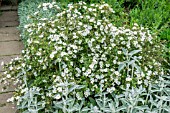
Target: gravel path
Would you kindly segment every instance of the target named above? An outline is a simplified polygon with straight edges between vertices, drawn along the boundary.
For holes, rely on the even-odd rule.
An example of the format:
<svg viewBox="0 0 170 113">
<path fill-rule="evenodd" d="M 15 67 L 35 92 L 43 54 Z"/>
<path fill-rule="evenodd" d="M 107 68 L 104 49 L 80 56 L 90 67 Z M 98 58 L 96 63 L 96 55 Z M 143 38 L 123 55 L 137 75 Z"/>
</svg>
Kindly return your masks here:
<svg viewBox="0 0 170 113">
<path fill-rule="evenodd" d="M 7 63 L 13 58 L 20 56 L 21 52 L 22 48 L 23 50 L 23 45 L 21 41 L 19 36 L 19 32 L 16 27 L 17 27 L 19 23 L 18 21 L 17 6 L 2 6 L 1 8 L 2 14 L 0 17 L 0 64 L 3 60 L 3 62 Z M 2 91 L 3 84 L 0 84 L 0 113 L 16 113 L 16 110 L 14 105 L 5 102 L 11 95 L 12 97 L 12 91 L 14 90 L 14 86 L 7 89 L 8 90 Z M 3 72 L 2 66 L 0 66 L 0 77 Z"/>
</svg>

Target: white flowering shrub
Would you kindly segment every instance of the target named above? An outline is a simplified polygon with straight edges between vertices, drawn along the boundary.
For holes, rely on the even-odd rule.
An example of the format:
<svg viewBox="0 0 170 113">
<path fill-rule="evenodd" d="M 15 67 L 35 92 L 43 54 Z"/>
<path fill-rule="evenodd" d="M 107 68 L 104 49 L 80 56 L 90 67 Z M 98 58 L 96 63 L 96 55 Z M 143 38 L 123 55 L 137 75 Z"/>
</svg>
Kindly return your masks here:
<svg viewBox="0 0 170 113">
<path fill-rule="evenodd" d="M 25 104 L 26 107 L 19 107 L 19 109 L 29 111 L 31 100 L 41 101 L 37 105 L 39 109 L 35 106 L 33 106 L 31 110 L 38 111 L 54 112 L 54 111 L 58 112 L 71 113 L 77 111 L 80 113 L 82 107 L 83 112 L 90 112 L 94 113 L 101 112 L 108 112 L 110 109 L 99 109 L 100 105 L 101 99 L 95 100 L 95 95 L 99 95 L 104 92 L 108 95 L 121 93 L 123 88 L 129 88 L 141 86 L 141 85 L 146 89 L 150 83 L 156 82 L 161 75 L 167 74 L 167 71 L 164 71 L 164 65 L 167 61 L 161 56 L 164 51 L 163 46 L 156 37 L 152 36 L 148 29 L 141 27 L 136 24 L 131 28 L 126 26 L 121 27 L 115 26 L 116 16 L 115 12 L 109 5 L 104 3 L 100 4 L 94 4 L 88 5 L 84 2 L 80 2 L 75 4 L 69 4 L 67 8 L 62 10 L 54 3 L 44 3 L 38 7 L 46 11 L 52 8 L 56 8 L 58 12 L 57 14 L 48 18 L 39 18 L 39 12 L 36 12 L 33 18 L 33 23 L 23 26 L 27 30 L 24 34 L 30 38 L 28 38 L 25 50 L 23 50 L 21 58 L 16 58 L 9 64 L 5 66 L 6 70 L 2 79 L 2 81 L 6 84 L 12 81 L 16 84 L 19 84 L 15 94 L 14 99 L 20 105 Z M 38 92 L 33 95 L 29 92 L 38 88 Z M 28 98 L 34 98 L 29 100 L 25 100 L 26 96 Z M 111 99 L 112 97 L 107 97 L 107 99 Z M 92 106 L 96 104 L 96 101 L 98 105 Z M 107 107 L 111 106 L 109 103 Z"/>
</svg>

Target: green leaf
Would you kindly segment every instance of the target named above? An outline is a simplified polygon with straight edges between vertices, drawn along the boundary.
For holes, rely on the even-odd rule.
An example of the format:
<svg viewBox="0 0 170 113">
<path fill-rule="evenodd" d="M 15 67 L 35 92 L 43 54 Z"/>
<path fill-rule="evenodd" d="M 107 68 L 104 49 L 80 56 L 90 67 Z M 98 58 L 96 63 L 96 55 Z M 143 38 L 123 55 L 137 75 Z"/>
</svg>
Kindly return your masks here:
<svg viewBox="0 0 170 113">
<path fill-rule="evenodd" d="M 128 55 L 132 56 L 133 55 L 138 53 L 142 51 L 140 50 L 135 50 L 131 51 Z"/>
<path fill-rule="evenodd" d="M 69 92 L 72 92 L 73 90 L 85 88 L 84 87 L 83 85 L 76 85 L 72 86 L 69 90 Z"/>
<path fill-rule="evenodd" d="M 119 73 L 126 65 L 126 63 L 125 62 L 121 62 L 119 65 L 118 69 Z"/>
<path fill-rule="evenodd" d="M 135 63 L 133 63 L 134 67 L 140 72 L 143 70 Z"/>
<path fill-rule="evenodd" d="M 134 108 L 138 110 L 148 110 L 150 108 L 146 105 L 142 105 L 144 106 L 135 106 Z"/>
<path fill-rule="evenodd" d="M 101 100 L 100 99 L 96 99 L 97 106 L 98 105 L 101 109 L 102 105 Z"/>
<path fill-rule="evenodd" d="M 129 63 L 128 61 L 128 65 L 130 65 L 134 64 L 135 60 L 131 60 Z"/>
<path fill-rule="evenodd" d="M 81 110 L 84 112 L 86 112 L 90 110 L 90 108 L 86 107 L 85 107 Z"/>
<path fill-rule="evenodd" d="M 127 107 L 123 106 L 119 107 L 116 109 L 116 113 L 117 112 L 123 111 L 127 109 Z"/>
<path fill-rule="evenodd" d="M 122 49 L 123 52 L 126 56 L 128 53 L 127 49 L 123 48 Z"/>
<path fill-rule="evenodd" d="M 96 105 L 96 101 L 91 97 L 89 97 L 89 99 L 92 105 Z"/>
</svg>

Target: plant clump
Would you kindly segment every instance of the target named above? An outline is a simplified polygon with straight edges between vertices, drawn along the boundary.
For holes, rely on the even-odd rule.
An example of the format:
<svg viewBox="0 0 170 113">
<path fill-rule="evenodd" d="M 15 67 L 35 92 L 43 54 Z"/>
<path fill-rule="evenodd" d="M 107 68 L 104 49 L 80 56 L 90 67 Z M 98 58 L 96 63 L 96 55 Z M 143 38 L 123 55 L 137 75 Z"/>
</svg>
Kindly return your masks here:
<svg viewBox="0 0 170 113">
<path fill-rule="evenodd" d="M 120 27 L 115 25 L 114 21 L 116 15 L 113 9 L 106 3 L 86 5 L 83 1 L 75 4 L 69 4 L 66 9 L 62 10 L 53 3 L 44 3 L 38 7 L 41 8 L 45 11 L 50 9 L 55 5 L 58 11 L 57 14 L 49 18 L 36 18 L 40 12 L 35 13 L 32 24 L 25 25 L 25 35 L 29 37 L 27 43 L 25 50 L 23 50 L 21 58 L 14 59 L 9 65 L 5 66 L 7 70 L 4 73 L 3 79 L 4 83 L 11 81 L 15 81 L 15 83 L 19 85 L 14 98 L 18 103 L 18 105 L 25 101 L 22 97 L 32 95 L 37 97 L 32 99 L 41 102 L 40 106 L 37 102 L 36 108 L 39 107 L 39 110 L 48 108 L 52 110 L 51 105 L 55 104 L 57 106 L 54 101 L 58 102 L 71 96 L 76 96 L 77 101 L 87 100 L 86 105 L 91 101 L 91 97 L 95 98 L 94 95 L 104 92 L 107 94 L 118 94 L 122 92 L 121 88 L 129 88 L 142 86 L 146 88 L 150 83 L 157 82 L 159 76 L 166 74 L 162 65 L 167 61 L 160 54 L 164 52 L 163 45 L 160 44 L 158 39 L 152 35 L 149 30 L 136 24 L 131 28 L 127 26 Z M 38 91 L 33 94 L 29 92 L 34 90 Z M 94 111 L 99 109 L 94 106 Z M 74 100 L 69 100 L 76 102 L 75 98 Z M 69 106 L 64 104 L 63 106 Z"/>
</svg>

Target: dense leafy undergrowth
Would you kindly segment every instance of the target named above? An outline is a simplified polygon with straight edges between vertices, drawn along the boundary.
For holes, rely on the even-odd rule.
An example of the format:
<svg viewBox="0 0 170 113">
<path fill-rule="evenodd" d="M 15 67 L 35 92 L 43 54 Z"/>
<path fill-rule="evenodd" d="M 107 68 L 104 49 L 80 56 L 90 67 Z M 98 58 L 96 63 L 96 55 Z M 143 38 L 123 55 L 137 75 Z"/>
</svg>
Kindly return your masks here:
<svg viewBox="0 0 170 113">
<path fill-rule="evenodd" d="M 20 7 L 20 10 L 27 12 L 19 15 L 21 16 L 20 20 L 21 22 L 20 29 L 22 29 L 21 35 L 25 44 L 25 48 L 22 52 L 21 58 L 14 58 L 8 65 L 4 65 L 5 71 L 0 81 L 7 85 L 13 83 L 18 85 L 15 92 L 14 97 L 10 98 L 9 101 L 16 102 L 18 109 L 23 113 L 100 113 L 138 113 L 136 112 L 143 113 L 166 113 L 170 112 L 170 92 L 169 59 L 163 55 L 166 54 L 166 47 L 155 34 L 151 34 L 150 30 L 135 23 L 131 26 L 127 24 L 126 18 L 126 14 L 119 12 L 109 5 L 105 3 L 86 4 L 85 2 L 81 2 L 65 5 L 53 2 L 49 3 L 43 3 L 43 0 L 38 1 L 30 4 L 30 7 L 38 7 L 31 10 L 27 11 L 27 7 Z"/>
</svg>

